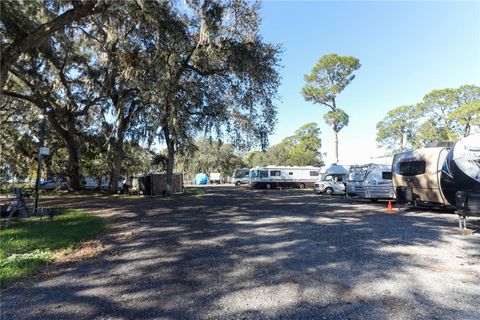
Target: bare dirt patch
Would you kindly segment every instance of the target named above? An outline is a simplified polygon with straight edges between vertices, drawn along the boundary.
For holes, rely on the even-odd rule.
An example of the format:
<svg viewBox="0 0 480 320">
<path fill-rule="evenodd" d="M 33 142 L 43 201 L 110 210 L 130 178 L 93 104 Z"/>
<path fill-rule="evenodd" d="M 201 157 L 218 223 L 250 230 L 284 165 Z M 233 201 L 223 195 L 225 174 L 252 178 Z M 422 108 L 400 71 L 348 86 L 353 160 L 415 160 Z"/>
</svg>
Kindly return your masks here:
<svg viewBox="0 0 480 320">
<path fill-rule="evenodd" d="M 59 252 L 55 254 L 53 263 L 63 264 L 68 263 L 72 263 L 82 261 L 93 258 L 104 252 L 106 250 L 109 248 L 99 240 L 91 240 L 83 242 L 77 247 L 71 251 Z"/>
</svg>

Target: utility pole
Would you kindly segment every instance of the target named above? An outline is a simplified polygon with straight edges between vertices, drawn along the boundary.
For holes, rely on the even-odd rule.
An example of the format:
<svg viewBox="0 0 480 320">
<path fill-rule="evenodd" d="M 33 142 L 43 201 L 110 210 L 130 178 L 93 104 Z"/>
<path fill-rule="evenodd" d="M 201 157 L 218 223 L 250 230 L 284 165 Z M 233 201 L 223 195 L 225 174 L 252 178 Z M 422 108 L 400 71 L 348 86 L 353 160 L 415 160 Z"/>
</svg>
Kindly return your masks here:
<svg viewBox="0 0 480 320">
<path fill-rule="evenodd" d="M 37 175 L 35 189 L 35 199 L 34 206 L 32 214 L 35 215 L 37 212 L 39 200 L 39 188 L 41 177 L 42 161 L 44 142 L 46 119 L 45 113 L 44 113 L 38 117 L 42 120 L 41 125 L 41 130 L 39 144 L 38 164 L 37 171 Z"/>
</svg>

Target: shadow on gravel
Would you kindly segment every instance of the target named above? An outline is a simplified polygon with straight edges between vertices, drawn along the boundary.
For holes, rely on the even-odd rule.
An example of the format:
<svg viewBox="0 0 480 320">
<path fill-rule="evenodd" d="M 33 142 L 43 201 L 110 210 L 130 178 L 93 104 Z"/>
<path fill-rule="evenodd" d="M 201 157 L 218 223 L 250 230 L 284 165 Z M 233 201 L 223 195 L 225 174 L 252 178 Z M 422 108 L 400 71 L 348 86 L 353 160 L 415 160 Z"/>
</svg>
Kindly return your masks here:
<svg viewBox="0 0 480 320">
<path fill-rule="evenodd" d="M 109 240 L 112 249 L 97 259 L 70 266 L 49 275 L 41 275 L 33 281 L 5 291 L 2 296 L 2 319 L 108 318 L 129 319 L 170 319 L 211 318 L 254 319 L 273 318 L 280 319 L 341 318 L 406 319 L 414 317 L 428 319 L 443 318 L 472 319 L 480 317 L 477 307 L 480 296 L 479 246 L 480 239 L 477 235 L 467 238 L 457 235 L 455 216 L 416 212 L 385 213 L 385 203 L 372 204 L 337 198 L 319 197 L 308 192 L 291 190 L 248 191 L 216 187 L 199 196 L 141 201 L 113 201 L 81 199 L 69 205 L 102 214 L 111 223 Z M 454 244 L 459 250 L 443 253 Z"/>
</svg>

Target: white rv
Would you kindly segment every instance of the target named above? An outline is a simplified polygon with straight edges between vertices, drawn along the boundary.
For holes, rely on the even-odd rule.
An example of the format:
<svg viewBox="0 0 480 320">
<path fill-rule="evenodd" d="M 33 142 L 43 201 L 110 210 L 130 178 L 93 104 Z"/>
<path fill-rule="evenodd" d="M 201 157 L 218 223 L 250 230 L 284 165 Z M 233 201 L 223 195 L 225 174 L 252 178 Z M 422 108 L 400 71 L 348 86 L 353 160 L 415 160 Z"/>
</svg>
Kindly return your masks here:
<svg viewBox="0 0 480 320">
<path fill-rule="evenodd" d="M 238 186 L 242 184 L 248 184 L 248 181 L 250 169 L 248 168 L 238 168 L 240 169 L 235 169 L 233 175 L 231 179 L 231 183 L 236 184 L 234 185 Z"/>
<path fill-rule="evenodd" d="M 443 147 L 426 148 L 408 151 L 395 155 L 393 163 L 393 183 L 399 202 L 403 203 L 407 202 L 416 205 L 439 205 L 452 208 L 456 208 L 461 215 L 480 215 L 480 134 L 475 134 L 462 139 L 455 144 L 453 148 Z"/>
<path fill-rule="evenodd" d="M 342 195 L 345 194 L 346 186 L 346 181 L 349 171 L 350 166 L 346 166 L 334 164 L 322 167 L 320 171 L 320 178 L 315 182 L 314 187 L 314 192 L 318 194 L 328 194 L 326 195 L 338 194 Z"/>
<path fill-rule="evenodd" d="M 268 189 L 275 188 L 300 188 L 313 187 L 315 182 L 318 178 L 320 168 L 311 166 L 301 167 L 287 167 L 269 166 L 267 167 L 258 167 L 250 169 L 249 180 L 249 185 L 253 188 L 264 188 Z"/>
<path fill-rule="evenodd" d="M 371 163 L 369 164 L 351 166 L 347 181 L 347 194 L 350 196 L 356 196 L 362 198 L 366 198 L 376 202 L 379 199 L 394 199 L 395 195 L 392 183 L 391 165 Z"/>
</svg>

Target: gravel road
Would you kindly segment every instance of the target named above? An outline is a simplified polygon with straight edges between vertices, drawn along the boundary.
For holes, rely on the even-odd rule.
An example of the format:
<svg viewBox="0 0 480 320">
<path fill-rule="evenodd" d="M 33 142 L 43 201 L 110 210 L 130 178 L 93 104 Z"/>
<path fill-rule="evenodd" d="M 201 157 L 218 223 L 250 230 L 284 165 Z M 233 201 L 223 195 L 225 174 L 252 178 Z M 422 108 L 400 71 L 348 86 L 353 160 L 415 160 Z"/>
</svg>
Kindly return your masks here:
<svg viewBox="0 0 480 320">
<path fill-rule="evenodd" d="M 480 319 L 480 218 L 472 218 L 469 222 L 475 233 L 469 237 L 458 234 L 456 216 L 432 211 L 401 210 L 391 214 L 385 212 L 386 204 L 317 196 L 305 190 L 283 190 L 253 191 L 222 187 L 204 188 L 204 195 L 137 200 L 76 199 L 72 201 L 58 200 L 51 203 L 87 210 L 104 217 L 110 224 L 109 232 L 100 240 L 109 248 L 98 256 L 83 262 L 51 265 L 46 272 L 1 291 L 1 319 L 276 319 Z"/>
</svg>

